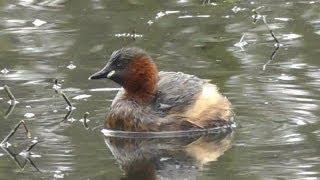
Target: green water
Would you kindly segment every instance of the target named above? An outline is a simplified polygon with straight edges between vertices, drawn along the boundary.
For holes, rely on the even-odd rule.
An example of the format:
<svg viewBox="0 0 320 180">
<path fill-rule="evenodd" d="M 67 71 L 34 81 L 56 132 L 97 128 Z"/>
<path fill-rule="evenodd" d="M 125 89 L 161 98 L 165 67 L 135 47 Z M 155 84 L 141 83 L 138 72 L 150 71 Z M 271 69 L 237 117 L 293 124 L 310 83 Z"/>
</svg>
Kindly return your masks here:
<svg viewBox="0 0 320 180">
<path fill-rule="evenodd" d="M 143 1 L 137 0 L 119 1 L 97 0 L 0 0 L 0 70 L 9 69 L 7 74 L 0 73 L 0 86 L 8 85 L 19 102 L 9 116 L 5 118 L 9 106 L 7 96 L 2 89 L 0 93 L 0 139 L 4 138 L 17 122 L 24 119 L 31 131 L 33 137 L 40 141 L 31 151 L 38 156 L 31 156 L 28 160 L 20 155 L 15 156 L 21 164 L 27 163 L 24 168 L 20 168 L 7 152 L 0 148 L 0 179 L 105 179 L 136 178 L 137 172 L 150 172 L 148 178 L 173 179 L 318 179 L 320 175 L 320 110 L 320 63 L 319 59 L 320 21 L 320 1 L 299 0 L 295 1 L 271 0 L 238 1 L 234 0 L 218 1 L 183 0 L 173 1 Z M 114 50 L 124 46 L 138 46 L 147 50 L 162 71 L 180 71 L 198 76 L 217 84 L 221 90 L 232 102 L 236 116 L 237 127 L 232 135 L 216 137 L 197 137 L 165 139 L 136 139 L 131 141 L 122 139 L 105 139 L 100 131 L 108 108 L 119 87 L 111 81 L 88 81 L 88 76 L 103 66 L 105 62 L 104 58 Z M 32 139 L 27 140 L 22 127 L 10 140 L 10 151 L 16 154 L 30 145 Z M 281 44 L 273 60 L 264 67 L 276 47 L 274 40 L 260 17 L 254 22 L 252 10 L 261 6 L 258 14 L 266 16 L 266 20 Z M 68 119 L 63 121 L 67 113 L 65 100 L 51 88 L 56 77 L 62 84 L 62 90 L 70 99 L 76 108 Z M 85 112 L 89 112 L 89 131 L 85 128 L 80 120 Z M 138 159 L 125 167 L 125 157 Z M 34 118 L 23 117 L 27 113 L 34 113 Z M 31 165 L 30 159 L 41 172 Z M 243 43 L 238 43 L 243 35 Z"/>
</svg>

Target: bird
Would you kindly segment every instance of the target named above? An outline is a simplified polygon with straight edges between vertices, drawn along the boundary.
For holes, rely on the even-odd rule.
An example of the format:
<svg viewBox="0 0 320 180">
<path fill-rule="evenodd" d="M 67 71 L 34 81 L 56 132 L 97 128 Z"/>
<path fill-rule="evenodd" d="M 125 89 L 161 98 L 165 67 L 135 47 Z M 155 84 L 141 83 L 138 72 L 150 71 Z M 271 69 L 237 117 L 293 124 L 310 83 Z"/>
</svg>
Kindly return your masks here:
<svg viewBox="0 0 320 180">
<path fill-rule="evenodd" d="M 149 54 L 143 49 L 136 47 L 124 47 L 113 52 L 103 68 L 89 77 L 90 80 L 99 79 L 110 79 L 122 87 L 118 92 L 111 104 L 110 109 L 105 121 L 105 128 L 115 130 L 145 132 L 153 131 L 157 132 L 162 131 L 181 131 L 197 129 L 205 129 L 232 124 L 234 115 L 230 101 L 220 93 L 217 86 L 193 75 L 180 72 L 163 71 L 159 71 L 155 63 Z"/>
</svg>

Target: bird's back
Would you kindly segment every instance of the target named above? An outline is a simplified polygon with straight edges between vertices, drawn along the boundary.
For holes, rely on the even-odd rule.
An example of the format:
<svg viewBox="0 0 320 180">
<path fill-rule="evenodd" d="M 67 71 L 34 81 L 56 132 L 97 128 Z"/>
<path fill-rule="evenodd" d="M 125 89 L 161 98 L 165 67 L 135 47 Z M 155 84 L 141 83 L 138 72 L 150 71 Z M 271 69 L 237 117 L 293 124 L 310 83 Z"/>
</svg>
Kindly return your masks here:
<svg viewBox="0 0 320 180">
<path fill-rule="evenodd" d="M 210 84 L 195 76 L 178 72 L 159 72 L 159 77 L 156 94 L 150 104 L 141 105 L 125 98 L 125 90 L 120 91 L 113 102 L 111 108 L 111 112 L 107 120 L 107 128 L 113 128 L 120 125 L 122 121 L 121 129 L 126 130 L 128 126 L 130 130 L 143 131 L 153 130 L 156 131 L 182 130 L 194 128 L 207 128 L 224 124 L 224 123 L 228 122 L 232 114 L 229 101 L 219 93 L 215 85 Z"/>
</svg>

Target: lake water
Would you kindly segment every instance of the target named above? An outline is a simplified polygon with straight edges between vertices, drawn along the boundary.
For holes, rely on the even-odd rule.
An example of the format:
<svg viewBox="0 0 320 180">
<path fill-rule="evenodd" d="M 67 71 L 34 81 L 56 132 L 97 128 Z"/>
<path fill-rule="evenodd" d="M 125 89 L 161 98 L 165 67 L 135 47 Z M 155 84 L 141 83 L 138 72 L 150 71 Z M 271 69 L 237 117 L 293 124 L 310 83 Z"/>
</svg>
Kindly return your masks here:
<svg viewBox="0 0 320 180">
<path fill-rule="evenodd" d="M 223 1 L 205 0 L 151 1 L 134 0 L 122 1 L 100 0 L 12 0 L 8 1 L 0 0 L 0 87 L 8 85 L 19 102 L 8 115 L 8 98 L 4 90 L 0 90 L 0 139 L 4 138 L 20 120 L 25 120 L 33 138 L 27 139 L 22 127 L 10 140 L 9 154 L 5 148 L 0 149 L 0 179 L 156 179 L 316 179 L 320 178 L 320 60 L 320 0 L 300 0 L 285 1 L 281 0 L 227 0 Z M 232 102 L 236 117 L 237 126 L 233 133 L 210 136 L 200 136 L 160 139 L 137 139 L 105 138 L 101 131 L 107 110 L 119 87 L 111 81 L 89 81 L 88 76 L 103 66 L 106 58 L 114 50 L 124 46 L 138 46 L 147 50 L 162 71 L 180 71 L 198 76 L 217 84 L 221 90 Z M 76 108 L 64 121 L 68 111 L 64 99 L 52 89 L 55 78 L 62 84 L 62 90 Z M 32 140 L 41 141 L 31 151 L 36 154 L 27 158 L 17 154 L 32 144 Z M 276 43 L 264 22 L 263 16 L 280 44 L 280 48 L 274 53 Z M 85 112 L 89 112 L 88 130 L 80 120 Z"/>
</svg>

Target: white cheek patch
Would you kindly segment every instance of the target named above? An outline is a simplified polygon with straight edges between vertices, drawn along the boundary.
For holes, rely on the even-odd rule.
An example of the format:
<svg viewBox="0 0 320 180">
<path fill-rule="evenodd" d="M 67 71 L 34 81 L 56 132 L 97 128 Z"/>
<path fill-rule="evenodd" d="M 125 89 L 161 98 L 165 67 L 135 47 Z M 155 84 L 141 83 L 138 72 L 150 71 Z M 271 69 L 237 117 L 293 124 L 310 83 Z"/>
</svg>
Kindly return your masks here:
<svg viewBox="0 0 320 180">
<path fill-rule="evenodd" d="M 115 70 L 113 70 L 107 74 L 107 78 L 111 78 L 115 73 Z"/>
</svg>

